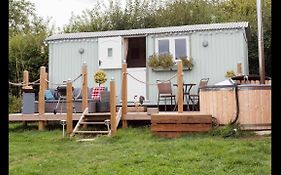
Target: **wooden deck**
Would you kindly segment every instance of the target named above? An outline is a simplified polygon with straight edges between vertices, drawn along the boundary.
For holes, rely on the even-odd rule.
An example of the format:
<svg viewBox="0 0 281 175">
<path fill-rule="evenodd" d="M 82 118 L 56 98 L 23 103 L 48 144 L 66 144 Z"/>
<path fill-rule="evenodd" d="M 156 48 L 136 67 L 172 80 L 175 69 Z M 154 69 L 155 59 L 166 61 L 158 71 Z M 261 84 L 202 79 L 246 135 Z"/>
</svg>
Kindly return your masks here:
<svg viewBox="0 0 281 175">
<path fill-rule="evenodd" d="M 168 138 L 181 136 L 181 135 L 192 132 L 204 132 L 208 131 L 212 129 L 212 117 L 210 114 L 206 114 L 198 111 L 192 111 L 188 112 L 186 111 L 182 113 L 174 112 L 161 112 L 150 114 L 146 112 L 128 112 L 123 118 L 123 120 L 130 121 L 151 121 L 151 130 L 153 133 L 162 137 L 168 137 Z M 46 113 L 42 116 L 39 116 L 38 113 L 34 114 L 24 114 L 19 113 L 15 114 L 9 114 L 9 121 L 24 121 L 28 122 L 45 121 L 58 121 L 67 119 L 66 113 L 59 113 L 55 114 L 51 113 Z M 105 113 L 92 113 L 84 114 L 87 115 L 87 118 L 85 121 L 103 121 L 110 118 L 111 113 L 107 112 Z M 73 118 L 72 116 L 73 121 L 78 121 L 81 117 L 83 113 L 73 113 Z"/>
<path fill-rule="evenodd" d="M 46 113 L 42 116 L 38 116 L 40 115 L 38 113 L 32 114 L 26 114 L 17 113 L 13 114 L 9 114 L 9 121 L 55 121 L 66 120 L 66 113 L 59 113 L 55 114 L 51 113 Z M 110 115 L 110 113 L 108 112 L 104 113 L 91 113 L 87 114 L 90 115 L 96 118 L 105 117 L 109 117 Z M 78 121 L 80 118 L 82 114 L 83 113 L 73 113 L 73 121 Z"/>
</svg>

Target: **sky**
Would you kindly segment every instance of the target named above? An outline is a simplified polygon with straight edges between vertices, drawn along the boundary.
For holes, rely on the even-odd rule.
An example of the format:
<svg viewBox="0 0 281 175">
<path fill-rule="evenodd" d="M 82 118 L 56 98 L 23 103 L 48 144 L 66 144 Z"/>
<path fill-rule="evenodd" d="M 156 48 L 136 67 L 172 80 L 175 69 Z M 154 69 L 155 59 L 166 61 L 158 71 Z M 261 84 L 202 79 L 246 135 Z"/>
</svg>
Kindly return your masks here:
<svg viewBox="0 0 281 175">
<path fill-rule="evenodd" d="M 27 0 L 35 4 L 36 11 L 37 15 L 46 19 L 51 17 L 51 25 L 54 24 L 56 28 L 59 27 L 62 29 L 64 25 L 68 24 L 71 16 L 71 12 L 72 12 L 76 15 L 81 15 L 83 10 L 88 9 L 92 9 L 95 5 L 97 1 L 98 0 Z"/>
</svg>

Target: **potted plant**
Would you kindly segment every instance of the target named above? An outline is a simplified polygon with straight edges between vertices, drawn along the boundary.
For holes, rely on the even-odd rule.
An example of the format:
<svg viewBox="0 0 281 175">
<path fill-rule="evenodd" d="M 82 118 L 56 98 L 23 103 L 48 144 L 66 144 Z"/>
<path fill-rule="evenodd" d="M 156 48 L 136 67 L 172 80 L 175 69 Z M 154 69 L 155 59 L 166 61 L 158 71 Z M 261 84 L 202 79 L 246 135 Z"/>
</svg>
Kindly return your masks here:
<svg viewBox="0 0 281 175">
<path fill-rule="evenodd" d="M 155 53 L 150 56 L 149 55 L 148 66 L 150 67 L 154 70 L 171 70 L 171 69 L 174 64 L 173 60 L 173 56 L 170 54 L 157 54 Z"/>
<path fill-rule="evenodd" d="M 102 83 L 103 84 L 107 81 L 107 77 L 105 72 L 102 70 L 97 70 L 99 71 L 95 72 L 94 77 L 95 82 L 99 84 L 99 87 Z"/>
<path fill-rule="evenodd" d="M 230 78 L 236 75 L 234 71 L 233 70 L 229 70 L 225 72 L 225 76 L 226 78 Z"/>
<path fill-rule="evenodd" d="M 165 69 L 169 69 L 173 67 L 172 66 L 174 65 L 173 59 L 173 56 L 170 54 L 160 54 L 158 58 L 159 60 L 160 66 Z"/>
<path fill-rule="evenodd" d="M 153 71 L 166 71 L 177 70 L 177 67 L 173 59 L 173 58 L 172 54 L 159 54 L 153 53 L 153 54 L 149 56 L 148 62 L 148 66 L 152 68 Z M 193 62 L 192 58 L 189 58 L 186 56 L 178 58 L 182 60 L 183 68 L 183 70 L 191 70 L 194 65 Z"/>
<path fill-rule="evenodd" d="M 155 68 L 160 67 L 160 63 L 158 57 L 158 55 L 154 53 L 153 54 L 149 56 L 148 62 L 148 66 L 155 69 Z"/>
<path fill-rule="evenodd" d="M 187 69 L 187 70 L 191 70 L 193 66 L 193 62 L 192 58 L 187 59 L 189 58 L 186 56 L 183 57 L 180 57 L 180 58 L 182 61 L 183 67 Z"/>
</svg>

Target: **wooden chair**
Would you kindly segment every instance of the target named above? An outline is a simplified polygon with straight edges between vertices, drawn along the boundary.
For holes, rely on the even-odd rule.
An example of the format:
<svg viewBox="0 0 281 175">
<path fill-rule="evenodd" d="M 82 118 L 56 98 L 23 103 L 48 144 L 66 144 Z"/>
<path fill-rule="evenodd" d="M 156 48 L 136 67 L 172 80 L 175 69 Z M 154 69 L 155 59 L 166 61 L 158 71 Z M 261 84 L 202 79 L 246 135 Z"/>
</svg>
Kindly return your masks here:
<svg viewBox="0 0 281 175">
<path fill-rule="evenodd" d="M 197 94 L 189 94 L 189 102 L 190 102 L 192 106 L 192 110 L 194 111 L 196 107 L 197 112 L 198 111 L 200 110 L 199 101 L 199 96 L 200 88 L 205 87 L 203 86 L 207 86 L 209 79 L 210 78 L 202 78 L 199 83 L 197 91 Z"/>
<path fill-rule="evenodd" d="M 160 100 L 164 100 L 165 107 L 165 111 L 167 110 L 166 106 L 167 106 L 166 100 L 167 98 L 170 99 L 171 104 L 170 102 L 171 107 L 173 104 L 173 100 L 174 102 L 175 107 L 174 109 L 175 111 L 176 105 L 176 94 L 175 96 L 172 92 L 172 86 L 170 81 L 166 81 L 159 80 L 155 81 L 157 82 L 158 92 L 158 98 L 157 105 L 159 110 L 159 106 Z"/>
</svg>

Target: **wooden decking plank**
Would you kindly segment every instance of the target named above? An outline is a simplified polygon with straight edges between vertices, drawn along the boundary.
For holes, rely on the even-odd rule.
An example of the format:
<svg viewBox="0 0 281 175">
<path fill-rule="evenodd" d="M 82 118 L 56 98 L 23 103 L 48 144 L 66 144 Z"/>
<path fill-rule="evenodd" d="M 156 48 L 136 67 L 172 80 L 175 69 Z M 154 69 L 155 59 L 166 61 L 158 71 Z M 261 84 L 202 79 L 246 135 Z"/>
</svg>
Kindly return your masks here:
<svg viewBox="0 0 281 175">
<path fill-rule="evenodd" d="M 212 119 L 211 115 L 200 115 L 194 116 L 196 115 L 188 116 L 161 116 L 153 115 L 151 118 L 151 122 L 154 123 L 212 123 Z"/>
<path fill-rule="evenodd" d="M 98 116 L 110 116 L 111 115 L 110 112 L 103 112 L 99 113 L 89 113 L 85 114 L 85 117 Z"/>
<path fill-rule="evenodd" d="M 10 113 L 9 117 L 9 121 L 55 121 L 66 120 L 66 114 L 45 114 L 42 116 L 37 115 L 39 114 L 13 114 L 11 115 Z M 81 115 L 82 114 L 73 114 L 73 120 L 79 120 Z"/>
<path fill-rule="evenodd" d="M 45 115 L 39 116 L 38 113 L 32 114 L 25 114 L 18 113 L 14 114 L 9 114 L 9 121 L 55 121 L 66 120 L 66 113 L 61 113 L 63 114 L 57 113 L 58 114 L 48 113 L 43 114 Z M 110 117 L 110 113 L 88 113 L 86 117 L 86 118 L 99 119 L 103 120 Z M 72 119 L 76 121 L 77 120 L 79 120 L 82 114 L 83 113 L 73 113 L 73 117 Z"/>
<path fill-rule="evenodd" d="M 154 131 L 199 131 L 197 132 L 205 131 L 209 131 L 212 127 L 212 125 L 210 124 L 153 124 L 152 122 L 151 126 L 151 130 Z"/>
<path fill-rule="evenodd" d="M 80 124 L 103 124 L 104 126 L 105 122 L 80 122 Z"/>
<path fill-rule="evenodd" d="M 148 112 L 130 112 L 122 118 L 125 120 L 151 120 L 151 116 L 146 113 Z"/>
</svg>

